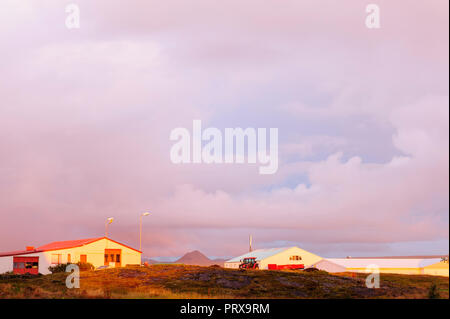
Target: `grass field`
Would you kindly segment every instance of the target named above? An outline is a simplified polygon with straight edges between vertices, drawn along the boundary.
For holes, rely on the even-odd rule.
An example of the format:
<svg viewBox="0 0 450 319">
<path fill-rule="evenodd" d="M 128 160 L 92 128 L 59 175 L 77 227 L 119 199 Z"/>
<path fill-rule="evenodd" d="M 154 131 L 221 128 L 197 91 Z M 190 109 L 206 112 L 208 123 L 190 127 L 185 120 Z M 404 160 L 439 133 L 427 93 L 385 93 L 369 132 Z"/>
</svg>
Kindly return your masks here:
<svg viewBox="0 0 450 319">
<path fill-rule="evenodd" d="M 59 273 L 36 276 L 0 275 L 0 298 L 175 298 L 180 299 L 211 298 L 427 298 L 431 297 L 449 298 L 449 278 L 420 275 L 381 274 L 380 289 L 366 289 L 364 274 L 329 274 L 325 272 L 271 271 L 260 270 L 242 271 L 217 267 L 203 267 L 179 265 L 153 265 L 149 267 L 131 267 L 81 272 L 80 289 L 67 289 L 64 283 L 68 273 Z"/>
</svg>

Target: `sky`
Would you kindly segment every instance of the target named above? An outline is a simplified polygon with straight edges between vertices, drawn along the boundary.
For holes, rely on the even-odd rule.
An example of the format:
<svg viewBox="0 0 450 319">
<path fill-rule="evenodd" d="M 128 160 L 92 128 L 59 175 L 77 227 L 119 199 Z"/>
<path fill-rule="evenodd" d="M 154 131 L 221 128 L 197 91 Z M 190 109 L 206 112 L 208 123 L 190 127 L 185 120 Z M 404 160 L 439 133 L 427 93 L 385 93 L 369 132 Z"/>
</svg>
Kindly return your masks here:
<svg viewBox="0 0 450 319">
<path fill-rule="evenodd" d="M 447 254 L 449 247 L 449 30 L 448 0 L 371 1 L 380 7 L 380 28 L 366 28 L 366 1 L 298 0 L 159 1 L 75 0 L 71 2 L 52 0 L 1 0 L 0 13 L 0 251 L 14 250 L 55 241 L 104 236 L 106 218 L 116 218 L 109 228 L 109 237 L 137 248 L 139 244 L 139 215 L 146 210 L 152 213 L 143 218 L 143 255 L 167 259 L 195 249 L 214 257 L 240 255 L 248 250 L 248 235 L 253 235 L 253 248 L 264 248 L 296 245 L 324 257 Z M 192 131 L 193 120 L 201 120 L 204 128 L 278 128 L 279 141 L 278 172 L 261 176 L 257 164 L 173 164 L 170 159 L 172 129 L 182 127 Z M 80 28 L 66 27 L 66 4 L 75 3 L 79 8 Z"/>
</svg>

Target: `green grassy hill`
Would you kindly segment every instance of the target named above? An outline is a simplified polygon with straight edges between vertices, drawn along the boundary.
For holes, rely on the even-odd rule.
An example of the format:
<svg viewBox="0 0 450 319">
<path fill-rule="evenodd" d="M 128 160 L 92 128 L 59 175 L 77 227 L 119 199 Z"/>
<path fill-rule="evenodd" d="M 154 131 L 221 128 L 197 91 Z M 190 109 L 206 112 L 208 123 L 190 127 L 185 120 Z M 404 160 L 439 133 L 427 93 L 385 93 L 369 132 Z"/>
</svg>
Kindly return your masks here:
<svg viewBox="0 0 450 319">
<path fill-rule="evenodd" d="M 81 289 L 67 289 L 65 285 L 66 273 L 58 273 L 42 276 L 26 276 L 0 275 L 0 298 L 428 298 L 432 289 L 440 298 L 449 298 L 449 280 L 445 277 L 414 275 L 381 274 L 381 286 L 378 290 L 365 288 L 365 274 L 329 274 L 325 272 L 279 271 L 256 270 L 244 271 L 225 269 L 216 266 L 206 267 L 179 265 L 152 265 L 148 267 L 131 267 L 82 272 L 80 279 Z"/>
</svg>

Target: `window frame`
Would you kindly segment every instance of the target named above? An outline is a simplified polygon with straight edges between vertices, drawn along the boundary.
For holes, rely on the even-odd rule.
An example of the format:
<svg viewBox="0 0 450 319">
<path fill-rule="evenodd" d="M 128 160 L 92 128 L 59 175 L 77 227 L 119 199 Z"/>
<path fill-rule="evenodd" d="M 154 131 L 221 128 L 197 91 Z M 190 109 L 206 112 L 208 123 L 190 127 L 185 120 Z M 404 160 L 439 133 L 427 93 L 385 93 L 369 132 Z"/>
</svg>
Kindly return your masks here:
<svg viewBox="0 0 450 319">
<path fill-rule="evenodd" d="M 62 264 L 62 254 L 51 254 L 51 264 L 53 265 L 57 265 Z M 54 258 L 56 257 L 56 263 L 54 259 Z"/>
</svg>

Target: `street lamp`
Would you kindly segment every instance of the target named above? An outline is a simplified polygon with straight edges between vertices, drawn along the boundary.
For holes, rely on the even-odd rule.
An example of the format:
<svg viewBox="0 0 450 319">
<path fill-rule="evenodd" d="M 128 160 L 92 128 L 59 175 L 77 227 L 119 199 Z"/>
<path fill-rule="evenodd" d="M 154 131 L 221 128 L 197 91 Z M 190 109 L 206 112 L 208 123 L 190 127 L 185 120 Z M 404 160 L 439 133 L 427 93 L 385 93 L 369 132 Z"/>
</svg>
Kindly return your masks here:
<svg viewBox="0 0 450 319">
<path fill-rule="evenodd" d="M 142 251 L 142 220 L 143 216 L 147 216 L 151 213 L 147 212 L 145 212 L 140 215 L 140 237 L 139 242 L 140 240 L 139 247 L 139 251 Z"/>
<path fill-rule="evenodd" d="M 111 217 L 107 219 L 105 225 L 105 236 L 107 239 L 108 235 L 108 225 L 112 223 L 114 219 L 115 218 Z"/>
</svg>

